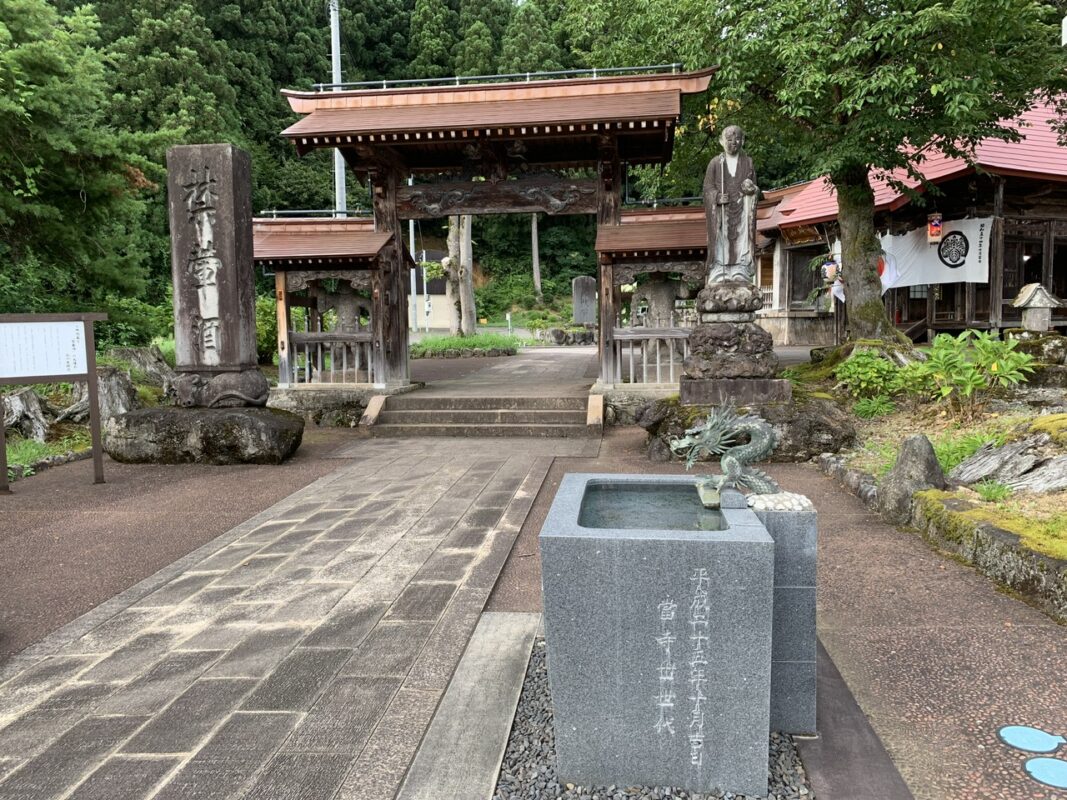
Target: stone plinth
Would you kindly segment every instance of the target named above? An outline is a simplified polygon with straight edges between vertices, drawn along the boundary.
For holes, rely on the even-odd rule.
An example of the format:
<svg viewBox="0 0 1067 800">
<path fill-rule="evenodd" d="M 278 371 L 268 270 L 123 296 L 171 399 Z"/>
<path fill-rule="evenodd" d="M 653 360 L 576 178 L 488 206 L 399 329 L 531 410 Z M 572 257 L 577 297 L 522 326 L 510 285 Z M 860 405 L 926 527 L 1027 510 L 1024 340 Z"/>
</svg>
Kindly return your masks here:
<svg viewBox="0 0 1067 800">
<path fill-rule="evenodd" d="M 727 530 L 596 529 L 578 525 L 585 490 L 598 482 L 684 485 L 696 488 L 690 476 L 604 475 L 572 474 L 565 476 L 540 535 L 546 637 L 560 781 L 589 785 L 667 785 L 707 793 L 716 788 L 759 797 L 767 792 L 774 542 L 763 525 L 748 508 L 723 508 Z"/>
<path fill-rule="evenodd" d="M 797 734 L 814 734 L 816 730 L 816 603 L 817 517 L 814 507 L 806 497 L 784 493 L 775 495 L 754 495 L 749 498 L 750 505 L 775 542 L 774 601 L 772 646 L 770 723 L 773 730 Z"/>
<path fill-rule="evenodd" d="M 257 369 L 251 191 L 251 161 L 248 153 L 227 144 L 176 146 L 167 152 L 169 218 L 170 222 L 177 379 L 174 386 L 180 405 L 223 407 L 266 404 L 268 385 Z"/>
<path fill-rule="evenodd" d="M 199 408 L 167 408 L 159 407 L 133 411 L 110 419 L 104 430 L 104 449 L 114 460 L 126 463 L 200 463 L 221 465 L 242 463 L 279 464 L 296 452 L 302 438 L 305 420 L 294 414 L 279 410 L 254 408 L 211 409 Z"/>
<path fill-rule="evenodd" d="M 680 401 L 682 405 L 706 405 L 719 406 L 729 404 L 737 406 L 756 406 L 774 403 L 790 402 L 792 395 L 792 385 L 787 379 L 759 378 L 730 378 L 696 379 L 683 376 L 680 380 Z"/>
</svg>

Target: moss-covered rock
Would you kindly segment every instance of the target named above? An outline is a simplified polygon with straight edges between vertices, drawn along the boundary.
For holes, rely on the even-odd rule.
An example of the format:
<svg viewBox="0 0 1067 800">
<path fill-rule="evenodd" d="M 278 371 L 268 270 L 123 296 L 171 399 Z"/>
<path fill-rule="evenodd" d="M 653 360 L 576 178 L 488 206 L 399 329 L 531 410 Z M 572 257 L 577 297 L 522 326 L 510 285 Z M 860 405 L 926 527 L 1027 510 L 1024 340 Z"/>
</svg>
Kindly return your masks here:
<svg viewBox="0 0 1067 800">
<path fill-rule="evenodd" d="M 1028 430 L 1032 433 L 1047 433 L 1053 442 L 1060 446 L 1067 447 L 1067 414 L 1051 414 L 1037 417 L 1031 424 Z"/>
</svg>

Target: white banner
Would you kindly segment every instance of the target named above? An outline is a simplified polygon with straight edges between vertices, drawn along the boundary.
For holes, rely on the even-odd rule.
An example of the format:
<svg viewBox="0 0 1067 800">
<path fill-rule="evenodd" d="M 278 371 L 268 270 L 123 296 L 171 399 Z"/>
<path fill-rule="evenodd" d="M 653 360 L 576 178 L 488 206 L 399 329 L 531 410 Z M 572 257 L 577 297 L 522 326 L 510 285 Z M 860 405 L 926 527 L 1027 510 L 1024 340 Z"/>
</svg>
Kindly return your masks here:
<svg viewBox="0 0 1067 800">
<path fill-rule="evenodd" d="M 880 239 L 884 253 L 883 262 L 879 267 L 883 291 L 892 288 L 917 285 L 966 282 L 971 283 L 988 283 L 991 217 L 944 222 L 940 244 L 928 244 L 926 226 L 899 236 L 885 236 Z"/>
</svg>

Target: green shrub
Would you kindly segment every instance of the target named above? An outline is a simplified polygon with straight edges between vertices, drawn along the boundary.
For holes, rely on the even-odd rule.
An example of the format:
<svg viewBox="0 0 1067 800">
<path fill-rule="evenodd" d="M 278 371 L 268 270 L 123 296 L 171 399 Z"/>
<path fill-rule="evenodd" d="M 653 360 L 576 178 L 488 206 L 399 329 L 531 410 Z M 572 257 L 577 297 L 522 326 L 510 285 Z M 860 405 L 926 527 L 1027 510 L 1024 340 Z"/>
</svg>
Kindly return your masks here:
<svg viewBox="0 0 1067 800">
<path fill-rule="evenodd" d="M 118 346 L 145 346 L 155 337 L 173 336 L 173 308 L 168 304 L 154 305 L 135 298 L 110 296 L 104 302 L 104 309 L 109 316 L 107 321 L 96 324 L 94 333 L 98 349 L 103 350 Z"/>
<path fill-rule="evenodd" d="M 946 402 L 951 410 L 960 418 L 971 418 L 987 395 L 995 389 L 1015 385 L 1027 379 L 1027 373 L 1033 372 L 1033 357 L 1016 350 L 1017 340 L 1001 340 L 989 332 L 967 330 L 956 336 L 940 333 L 933 341 L 926 361 L 913 365 L 908 375 L 913 381 L 904 386 L 909 392 Z"/>
<path fill-rule="evenodd" d="M 974 432 L 961 435 L 957 432 L 949 432 L 934 438 L 932 442 L 935 453 L 944 472 L 947 473 L 971 456 L 987 443 L 991 442 L 998 446 L 1002 445 L 1007 439 L 1007 433 L 1003 431 L 997 431 L 988 430 Z"/>
<path fill-rule="evenodd" d="M 855 353 L 849 358 L 837 366 L 833 373 L 835 377 L 854 398 L 869 398 L 892 395 L 898 388 L 897 378 L 899 367 L 875 352 L 864 350 Z"/>
<path fill-rule="evenodd" d="M 173 368 L 176 364 L 176 345 L 174 337 L 157 337 L 152 340 L 152 344 L 158 347 L 165 361 Z"/>
<path fill-rule="evenodd" d="M 492 333 L 484 333 L 468 336 L 425 336 L 420 341 L 410 345 L 410 354 L 416 358 L 449 350 L 462 350 L 467 349 L 481 351 L 493 349 L 515 349 L 522 346 L 523 342 L 519 337 Z"/>
<path fill-rule="evenodd" d="M 890 398 L 884 395 L 878 395 L 874 397 L 865 397 L 858 400 L 853 406 L 853 410 L 856 415 L 864 419 L 871 419 L 892 414 L 897 408 Z"/>
<path fill-rule="evenodd" d="M 277 312 L 275 298 L 271 295 L 261 295 L 256 297 L 255 314 L 257 356 L 260 364 L 270 364 L 276 353 L 278 345 L 277 338 Z"/>
<path fill-rule="evenodd" d="M 999 482 L 987 479 L 973 485 L 972 487 L 985 502 L 1000 502 L 1008 498 L 1012 493 L 1011 488 Z"/>
</svg>

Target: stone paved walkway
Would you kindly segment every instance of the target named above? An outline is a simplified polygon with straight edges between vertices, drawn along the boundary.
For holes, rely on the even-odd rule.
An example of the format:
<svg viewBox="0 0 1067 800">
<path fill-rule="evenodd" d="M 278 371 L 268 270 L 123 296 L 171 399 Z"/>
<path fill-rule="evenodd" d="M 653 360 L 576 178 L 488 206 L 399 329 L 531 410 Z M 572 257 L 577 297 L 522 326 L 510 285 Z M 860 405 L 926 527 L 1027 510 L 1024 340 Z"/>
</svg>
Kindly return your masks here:
<svg viewBox="0 0 1067 800">
<path fill-rule="evenodd" d="M 597 441 L 500 441 L 439 439 L 426 441 L 358 441 L 338 455 L 355 459 L 340 468 L 62 629 L 3 666 L 0 690 L 0 798 L 98 800 L 245 798 L 389 798 L 394 793 L 437 706 L 555 454 L 595 456 Z"/>
</svg>

